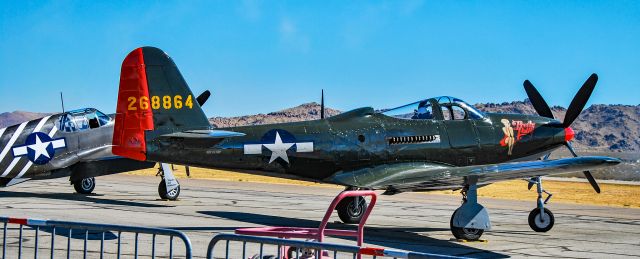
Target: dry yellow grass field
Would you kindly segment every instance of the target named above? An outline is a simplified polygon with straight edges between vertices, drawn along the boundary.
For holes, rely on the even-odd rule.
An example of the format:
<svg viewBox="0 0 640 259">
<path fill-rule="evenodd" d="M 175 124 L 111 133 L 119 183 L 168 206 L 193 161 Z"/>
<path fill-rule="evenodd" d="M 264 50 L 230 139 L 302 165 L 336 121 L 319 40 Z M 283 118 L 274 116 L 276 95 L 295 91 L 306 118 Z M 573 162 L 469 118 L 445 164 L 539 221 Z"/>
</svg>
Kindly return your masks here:
<svg viewBox="0 0 640 259">
<path fill-rule="evenodd" d="M 600 184 L 602 191 L 600 194 L 595 193 L 588 183 L 544 180 L 544 188 L 553 193 L 552 202 L 586 204 L 640 208 L 640 186 L 636 185 L 613 184 L 603 183 Z M 284 179 L 272 176 L 272 174 L 264 173 L 260 175 L 250 173 L 190 167 L 190 178 L 201 179 L 211 179 L 229 181 L 264 182 L 264 183 L 287 184 L 310 186 L 317 186 L 331 188 L 343 188 L 339 186 L 305 181 L 293 179 Z M 504 199 L 525 200 L 533 201 L 537 196 L 535 191 L 535 187 L 531 190 L 527 190 L 527 183 L 522 180 L 513 180 L 493 184 L 479 189 L 479 196 Z M 135 175 L 155 175 L 158 169 L 147 169 L 127 173 Z M 175 166 L 174 174 L 179 178 L 183 178 L 187 177 L 183 166 Z M 428 193 L 448 195 L 459 195 L 459 191 L 433 191 Z"/>
</svg>

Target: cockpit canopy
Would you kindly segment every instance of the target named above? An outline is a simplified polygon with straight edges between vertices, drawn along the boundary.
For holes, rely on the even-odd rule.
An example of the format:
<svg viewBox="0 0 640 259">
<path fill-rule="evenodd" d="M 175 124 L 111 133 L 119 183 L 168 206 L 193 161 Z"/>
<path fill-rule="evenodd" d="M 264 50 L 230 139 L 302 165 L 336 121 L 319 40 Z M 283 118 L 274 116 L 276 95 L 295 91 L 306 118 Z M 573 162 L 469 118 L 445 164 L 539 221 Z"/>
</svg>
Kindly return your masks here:
<svg viewBox="0 0 640 259">
<path fill-rule="evenodd" d="M 63 114 L 59 119 L 57 123 L 58 129 L 65 132 L 74 132 L 87 130 L 96 128 L 104 126 L 111 123 L 112 119 L 108 116 L 94 108 L 88 108 L 84 109 L 81 109 L 69 111 Z"/>
<path fill-rule="evenodd" d="M 457 98 L 448 96 L 440 96 L 442 97 L 430 98 L 395 108 L 381 111 L 382 114 L 393 117 L 403 119 L 417 119 L 455 120 L 476 119 L 484 119 L 485 115 L 474 107 Z"/>
</svg>

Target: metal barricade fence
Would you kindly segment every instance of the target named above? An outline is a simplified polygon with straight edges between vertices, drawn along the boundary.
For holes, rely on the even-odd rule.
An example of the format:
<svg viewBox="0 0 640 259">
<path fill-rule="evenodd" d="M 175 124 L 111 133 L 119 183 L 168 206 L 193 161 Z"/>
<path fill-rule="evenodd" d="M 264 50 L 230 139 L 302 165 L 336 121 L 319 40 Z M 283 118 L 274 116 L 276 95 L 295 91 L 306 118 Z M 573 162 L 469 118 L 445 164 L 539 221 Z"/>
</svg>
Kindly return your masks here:
<svg viewBox="0 0 640 259">
<path fill-rule="evenodd" d="M 351 258 L 355 259 L 362 255 L 369 256 L 374 259 L 379 257 L 394 258 L 405 258 L 409 259 L 418 258 L 465 258 L 453 256 L 388 249 L 362 247 L 351 245 L 346 245 L 308 241 L 285 239 L 270 237 L 263 237 L 233 234 L 218 234 L 212 238 L 209 244 L 207 252 L 207 259 L 222 258 L 228 259 L 231 258 L 279 259 L 286 258 L 304 259 L 311 258 L 319 259 L 332 258 Z M 220 253 L 216 253 L 216 245 L 220 242 L 224 242 L 224 252 Z M 232 242 L 242 246 L 240 249 L 231 249 Z M 249 248 L 255 248 L 256 252 L 249 252 Z M 305 251 L 313 251 L 309 253 L 305 253 Z M 286 248 L 295 248 L 293 249 L 284 249 Z"/>
<path fill-rule="evenodd" d="M 184 246 L 185 254 L 178 257 L 192 259 L 192 248 L 190 239 L 182 232 L 175 230 L 159 228 L 143 227 L 63 221 L 0 217 L 0 222 L 4 223 L 2 242 L 2 259 L 17 258 L 38 258 L 39 250 L 49 250 L 50 258 L 62 257 L 67 258 L 108 258 L 119 258 L 124 254 L 129 255 L 134 258 L 139 258 L 137 256 L 170 258 L 174 258 L 174 238 L 180 239 Z M 66 244 L 59 247 L 56 244 L 56 235 L 66 236 Z M 11 224 L 19 224 L 17 237 L 8 236 L 14 229 L 7 228 Z M 40 244 L 47 241 L 45 237 L 49 235 L 43 235 L 39 232 L 50 232 L 49 245 L 40 248 Z M 140 249 L 141 241 L 151 243 L 151 249 Z M 10 244 L 17 244 L 17 251 L 7 251 Z M 157 248 L 157 244 L 168 245 L 168 251 Z M 97 244 L 99 240 L 99 250 L 91 249 L 91 244 Z M 132 252 L 130 247 L 122 247 L 130 242 L 134 242 Z M 83 239 L 82 245 L 77 242 L 72 242 L 72 239 Z M 26 249 L 25 244 L 33 245 L 32 249 Z M 116 245 L 115 252 L 107 249 Z M 129 232 L 134 237 L 122 235 Z M 82 251 L 82 256 L 72 253 Z M 18 252 L 15 256 L 12 252 Z M 169 237 L 167 239 L 158 237 Z M 10 242 L 14 239 L 18 240 Z"/>
</svg>

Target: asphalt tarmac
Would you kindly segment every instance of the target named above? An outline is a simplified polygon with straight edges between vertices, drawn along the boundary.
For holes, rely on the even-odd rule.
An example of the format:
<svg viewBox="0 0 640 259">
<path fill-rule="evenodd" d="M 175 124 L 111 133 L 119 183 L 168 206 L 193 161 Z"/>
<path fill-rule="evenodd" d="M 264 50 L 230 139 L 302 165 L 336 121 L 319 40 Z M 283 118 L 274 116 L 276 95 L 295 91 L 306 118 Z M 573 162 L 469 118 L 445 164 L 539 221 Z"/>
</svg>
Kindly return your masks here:
<svg viewBox="0 0 640 259">
<path fill-rule="evenodd" d="M 188 179 L 181 179 L 182 191 L 179 201 L 158 200 L 157 186 L 160 179 L 146 176 L 112 175 L 97 178 L 97 186 L 93 194 L 88 196 L 73 193 L 73 187 L 64 179 L 33 181 L 0 190 L 0 216 L 6 216 L 170 228 L 185 232 L 192 241 L 195 258 L 204 257 L 210 238 L 219 233 L 233 233 L 235 228 L 265 226 L 290 226 L 317 227 L 330 202 L 341 190 L 336 188 Z M 453 240 L 449 228 L 449 221 L 452 213 L 460 203 L 460 197 L 447 195 L 407 193 L 390 196 L 381 196 L 365 228 L 365 241 L 368 245 L 423 252 L 484 258 L 525 257 L 601 258 L 640 257 L 640 209 L 563 204 L 551 202 L 548 206 L 555 215 L 555 227 L 548 233 L 537 233 L 531 230 L 527 223 L 528 214 L 535 205 L 535 201 L 516 201 L 480 198 L 480 202 L 488 208 L 492 221 L 493 229 L 482 236 L 487 242 L 460 242 Z M 7 258 L 17 258 L 17 225 L 8 225 Z M 55 257 L 65 257 L 68 233 L 58 230 L 56 236 Z M 34 230 L 25 228 L 24 232 L 27 239 L 23 245 L 24 258 L 33 258 Z M 51 230 L 41 229 L 40 233 L 41 253 L 44 259 L 49 253 Z M 71 258 L 80 258 L 84 235 L 75 233 L 71 235 L 73 253 Z M 123 236 L 124 244 L 121 252 L 126 258 L 133 257 L 133 236 Z M 149 237 L 141 237 L 139 255 L 150 255 Z M 329 227 L 350 228 L 339 222 L 338 215 L 334 213 Z M 354 240 L 330 238 L 329 242 L 354 244 Z M 112 246 L 118 233 L 108 233 L 107 246 Z M 95 251 L 99 248 L 92 234 L 88 250 Z M 167 241 L 158 237 L 158 249 L 164 251 Z M 174 247 L 174 253 L 180 258 L 182 246 L 178 242 Z M 109 247 L 106 258 L 114 258 L 115 248 Z M 99 258 L 97 254 L 91 252 L 88 258 Z M 526 183 L 521 187 L 526 191 Z"/>
</svg>

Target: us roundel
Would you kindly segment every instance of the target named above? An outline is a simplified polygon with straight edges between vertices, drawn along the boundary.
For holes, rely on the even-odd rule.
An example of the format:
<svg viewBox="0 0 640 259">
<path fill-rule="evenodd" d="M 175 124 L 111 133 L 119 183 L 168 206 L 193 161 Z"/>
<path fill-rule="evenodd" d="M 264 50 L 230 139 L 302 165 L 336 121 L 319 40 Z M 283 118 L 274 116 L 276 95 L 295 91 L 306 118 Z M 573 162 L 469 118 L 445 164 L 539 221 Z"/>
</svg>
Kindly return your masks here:
<svg viewBox="0 0 640 259">
<path fill-rule="evenodd" d="M 298 142 L 294 135 L 285 130 L 279 129 L 273 129 L 266 132 L 262 137 L 260 141 L 262 143 L 250 143 L 244 144 L 244 155 L 261 155 L 263 152 L 263 147 L 267 150 L 271 152 L 269 160 L 269 164 L 279 159 L 288 164 L 290 163 L 288 154 L 289 150 L 293 150 L 291 152 L 301 153 L 308 152 L 313 152 L 313 142 L 310 141 L 306 142 Z"/>
<path fill-rule="evenodd" d="M 13 150 L 14 157 L 18 157 L 26 155 L 29 160 L 35 164 L 42 165 L 47 163 L 52 160 L 55 154 L 55 149 L 66 148 L 66 142 L 64 138 L 55 139 L 51 139 L 47 134 L 39 132 L 35 132 L 27 136 L 26 140 L 24 145 L 14 147 Z"/>
</svg>

